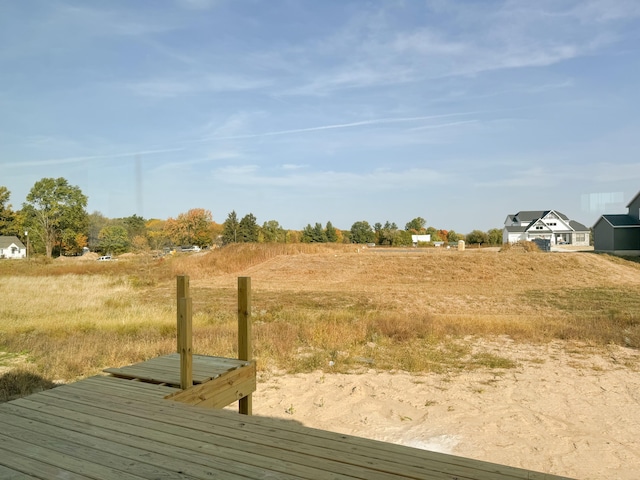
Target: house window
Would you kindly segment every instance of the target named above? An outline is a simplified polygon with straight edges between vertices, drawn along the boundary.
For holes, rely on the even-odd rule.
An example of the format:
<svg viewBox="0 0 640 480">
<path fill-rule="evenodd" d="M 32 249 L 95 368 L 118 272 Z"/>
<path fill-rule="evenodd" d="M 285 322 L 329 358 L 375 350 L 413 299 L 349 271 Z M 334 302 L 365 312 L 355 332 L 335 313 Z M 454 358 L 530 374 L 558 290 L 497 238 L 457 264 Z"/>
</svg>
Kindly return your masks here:
<svg viewBox="0 0 640 480">
<path fill-rule="evenodd" d="M 576 242 L 584 242 L 586 239 L 586 235 L 584 234 L 576 234 L 575 238 Z"/>
</svg>

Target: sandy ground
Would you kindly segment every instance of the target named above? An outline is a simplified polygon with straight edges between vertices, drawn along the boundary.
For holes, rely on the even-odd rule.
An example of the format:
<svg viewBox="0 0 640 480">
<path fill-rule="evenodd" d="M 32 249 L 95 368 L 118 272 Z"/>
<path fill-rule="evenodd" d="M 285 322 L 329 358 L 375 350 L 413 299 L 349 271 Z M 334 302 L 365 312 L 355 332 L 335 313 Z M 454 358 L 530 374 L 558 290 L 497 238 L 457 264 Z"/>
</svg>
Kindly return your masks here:
<svg viewBox="0 0 640 480">
<path fill-rule="evenodd" d="M 444 374 L 411 375 L 404 372 L 349 374 L 316 373 L 293 375 L 263 374 L 253 401 L 254 414 L 296 420 L 307 426 L 391 442 L 581 479 L 639 479 L 640 472 L 640 351 L 615 347 L 597 353 L 584 348 L 572 349 L 559 342 L 543 346 L 516 345 L 506 340 L 483 346 L 518 361 L 516 369 Z"/>
</svg>

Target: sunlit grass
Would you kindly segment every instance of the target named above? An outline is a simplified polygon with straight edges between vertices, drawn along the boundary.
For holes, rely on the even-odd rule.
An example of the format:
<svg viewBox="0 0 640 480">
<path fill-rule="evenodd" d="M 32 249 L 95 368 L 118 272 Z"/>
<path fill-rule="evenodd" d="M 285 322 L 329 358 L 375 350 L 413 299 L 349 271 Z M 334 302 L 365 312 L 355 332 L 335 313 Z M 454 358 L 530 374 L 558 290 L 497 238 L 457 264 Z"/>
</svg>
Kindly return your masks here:
<svg viewBox="0 0 640 480">
<path fill-rule="evenodd" d="M 619 345 L 637 348 L 640 344 L 640 264 L 591 254 L 565 254 L 474 252 L 358 251 L 351 246 L 297 245 L 241 245 L 205 253 L 155 259 L 142 257 L 112 262 L 62 261 L 0 262 L 0 350 L 10 355 L 25 354 L 28 371 L 46 379 L 67 381 L 96 373 L 107 367 L 129 364 L 175 351 L 175 275 L 189 274 L 194 308 L 194 353 L 233 357 L 237 356 L 236 277 L 252 276 L 254 355 L 261 370 L 349 372 L 370 369 L 422 372 L 488 368 L 513 368 L 515 364 L 504 356 L 473 350 L 474 340 L 507 337 L 518 342 L 539 343 L 561 340 L 595 346 Z"/>
</svg>

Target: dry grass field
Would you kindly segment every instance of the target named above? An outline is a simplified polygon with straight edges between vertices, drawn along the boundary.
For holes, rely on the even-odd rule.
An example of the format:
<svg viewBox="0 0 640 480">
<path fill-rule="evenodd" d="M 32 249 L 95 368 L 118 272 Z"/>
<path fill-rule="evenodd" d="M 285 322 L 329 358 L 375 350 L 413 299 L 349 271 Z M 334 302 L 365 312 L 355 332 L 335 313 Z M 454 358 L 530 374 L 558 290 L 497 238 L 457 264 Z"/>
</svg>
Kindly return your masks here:
<svg viewBox="0 0 640 480">
<path fill-rule="evenodd" d="M 593 253 L 549 253 L 514 251 L 419 249 L 359 249 L 355 246 L 294 244 L 290 245 L 239 245 L 209 252 L 159 259 L 132 256 L 111 262 L 71 259 L 0 262 L 0 369 L 19 366 L 19 370 L 49 381 L 69 381 L 99 372 L 104 367 L 133 363 L 175 350 L 175 275 L 189 274 L 194 308 L 194 349 L 195 353 L 235 357 L 237 276 L 251 276 L 253 289 L 254 351 L 261 371 L 309 372 L 319 369 L 338 373 L 369 369 L 431 372 L 485 368 L 510 368 L 512 361 L 494 352 L 483 352 L 473 347 L 475 339 L 509 338 L 520 343 L 539 344 L 560 340 L 570 348 L 601 348 L 612 344 L 640 348 L 640 263 Z M 4 386 L 5 396 L 22 392 L 21 388 Z"/>
</svg>

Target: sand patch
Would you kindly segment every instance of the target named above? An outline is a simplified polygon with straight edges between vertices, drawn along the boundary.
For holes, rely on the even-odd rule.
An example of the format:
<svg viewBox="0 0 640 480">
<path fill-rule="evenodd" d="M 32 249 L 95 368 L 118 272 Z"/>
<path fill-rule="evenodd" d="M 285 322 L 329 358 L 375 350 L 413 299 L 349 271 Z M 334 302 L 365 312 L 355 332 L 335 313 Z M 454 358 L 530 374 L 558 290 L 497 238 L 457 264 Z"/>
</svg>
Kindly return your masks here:
<svg viewBox="0 0 640 480">
<path fill-rule="evenodd" d="M 330 374 L 321 372 L 293 375 L 264 374 L 254 395 L 254 414 L 292 419 L 313 427 L 550 473 L 584 479 L 637 479 L 640 467 L 640 376 L 638 369 L 640 351 L 615 347 L 597 352 L 583 348 L 575 349 L 559 342 L 541 346 L 519 345 L 503 340 L 483 345 L 485 350 L 493 349 L 519 363 L 514 369 L 443 374 L 414 375 L 403 372 L 378 372 L 371 370 L 363 374 Z"/>
</svg>

